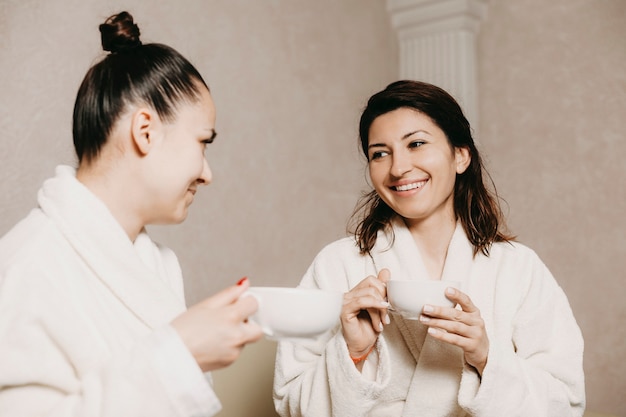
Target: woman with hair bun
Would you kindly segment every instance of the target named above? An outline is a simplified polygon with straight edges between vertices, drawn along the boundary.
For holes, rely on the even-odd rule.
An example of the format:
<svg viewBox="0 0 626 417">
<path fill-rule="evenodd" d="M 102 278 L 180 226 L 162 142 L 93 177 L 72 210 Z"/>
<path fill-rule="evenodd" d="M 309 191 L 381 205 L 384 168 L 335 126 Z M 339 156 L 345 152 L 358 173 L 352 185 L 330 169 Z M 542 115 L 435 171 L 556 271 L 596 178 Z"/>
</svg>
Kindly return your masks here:
<svg viewBox="0 0 626 417">
<path fill-rule="evenodd" d="M 181 270 L 174 252 L 152 241 L 144 228 L 150 224 L 175 224 L 183 221 L 199 187 L 211 183 L 212 175 L 204 151 L 215 138 L 215 108 L 208 86 L 193 65 L 175 50 L 163 44 L 141 44 L 139 29 L 128 12 L 122 12 L 107 19 L 100 27 L 103 48 L 110 53 L 88 70 L 78 91 L 73 115 L 73 137 L 79 167 L 58 166 L 55 176 L 45 181 L 38 194 L 38 206 L 0 240 L 0 416 L 82 416 L 103 417 L 214 416 L 222 407 L 212 388 L 210 372 L 235 362 L 245 344 L 259 340 L 262 334 L 260 327 L 246 319 L 259 307 L 253 297 L 240 297 L 250 284 L 246 278 L 188 309 L 185 305 Z"/>
<path fill-rule="evenodd" d="M 370 98 L 360 118 L 360 145 L 366 159 L 373 190 L 366 194 L 355 212 L 356 227 L 353 235 L 329 244 L 321 250 L 302 279 L 301 286 L 345 292 L 344 301 L 337 328 L 309 343 L 279 342 L 274 383 L 274 403 L 282 417 L 340 417 L 355 416 L 384 417 L 581 417 L 585 407 L 582 336 L 563 290 L 536 254 L 507 234 L 495 190 L 491 187 L 472 137 L 470 126 L 454 98 L 437 86 L 417 81 L 396 81 Z M 425 305 L 418 320 L 406 318 L 389 308 L 387 283 L 393 279 L 456 281 L 461 285 L 445 289 L 445 296 L 457 306 Z"/>
</svg>

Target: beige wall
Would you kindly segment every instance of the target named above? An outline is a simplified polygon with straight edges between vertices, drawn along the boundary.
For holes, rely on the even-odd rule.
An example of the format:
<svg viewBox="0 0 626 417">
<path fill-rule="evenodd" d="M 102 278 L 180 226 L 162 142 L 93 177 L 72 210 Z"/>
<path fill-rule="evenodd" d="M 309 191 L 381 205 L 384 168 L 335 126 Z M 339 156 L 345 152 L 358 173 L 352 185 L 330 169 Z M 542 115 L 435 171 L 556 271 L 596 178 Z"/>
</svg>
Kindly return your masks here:
<svg viewBox="0 0 626 417">
<path fill-rule="evenodd" d="M 588 408 L 626 416 L 626 327 L 625 287 L 626 273 L 626 165 L 623 160 L 626 150 L 626 2 L 622 0 L 490 0 L 487 20 L 482 25 L 480 37 L 480 141 L 493 177 L 503 198 L 508 202 L 510 225 L 519 238 L 537 251 L 566 291 L 585 338 L 585 362 Z"/>
<path fill-rule="evenodd" d="M 71 112 L 75 91 L 87 68 L 99 54 L 97 25 L 108 15 L 125 7 L 137 17 L 145 40 L 169 43 L 191 59 L 205 76 L 212 89 L 218 112 L 218 140 L 209 148 L 215 183 L 198 194 L 188 220 L 181 226 L 153 228 L 154 235 L 177 251 L 186 276 L 187 294 L 191 303 L 247 275 L 255 285 L 295 285 L 321 245 L 343 235 L 347 218 L 364 183 L 363 168 L 356 149 L 356 123 L 365 98 L 396 77 L 397 48 L 383 0 L 235 0 L 141 1 L 53 0 L 0 0 L 0 160 L 1 166 L 0 235 L 34 206 L 36 189 L 58 163 L 75 163 L 71 143 Z M 620 400 L 626 389 L 625 307 L 620 298 L 626 266 L 625 187 L 626 165 L 618 159 L 625 151 L 626 113 L 626 3 L 621 0 L 489 0 L 489 12 L 479 35 L 480 122 L 478 139 L 499 190 L 508 203 L 511 229 L 543 258 L 567 292 L 586 339 L 586 361 L 589 407 L 626 416 L 626 407 Z M 275 342 L 263 341 L 246 348 L 240 360 L 231 369 L 215 372 L 216 388 L 225 406 L 222 417 L 272 416 L 271 387 Z"/>
</svg>

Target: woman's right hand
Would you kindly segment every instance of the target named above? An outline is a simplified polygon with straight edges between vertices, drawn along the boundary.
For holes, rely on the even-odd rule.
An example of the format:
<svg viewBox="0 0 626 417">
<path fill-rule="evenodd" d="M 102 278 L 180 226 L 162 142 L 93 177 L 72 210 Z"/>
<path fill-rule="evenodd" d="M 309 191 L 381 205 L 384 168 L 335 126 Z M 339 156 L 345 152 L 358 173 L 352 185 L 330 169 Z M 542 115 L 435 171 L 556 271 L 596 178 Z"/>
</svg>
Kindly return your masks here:
<svg viewBox="0 0 626 417">
<path fill-rule="evenodd" d="M 258 310 L 258 303 L 254 297 L 240 297 L 249 288 L 249 281 L 245 278 L 237 285 L 233 285 L 206 299 L 192 306 L 185 312 L 173 320 L 171 324 L 178 333 L 204 372 L 215 370 L 228 366 L 238 358 L 245 344 L 259 340 L 262 336 L 262 329 L 247 318 Z"/>
<path fill-rule="evenodd" d="M 376 342 L 378 335 L 383 329 L 384 324 L 390 323 L 387 309 L 389 305 L 386 299 L 386 285 L 390 277 L 390 272 L 386 269 L 382 269 L 377 277 L 369 276 L 345 294 L 341 313 L 342 333 L 346 342 L 351 358 L 360 357 L 368 352 Z"/>
</svg>

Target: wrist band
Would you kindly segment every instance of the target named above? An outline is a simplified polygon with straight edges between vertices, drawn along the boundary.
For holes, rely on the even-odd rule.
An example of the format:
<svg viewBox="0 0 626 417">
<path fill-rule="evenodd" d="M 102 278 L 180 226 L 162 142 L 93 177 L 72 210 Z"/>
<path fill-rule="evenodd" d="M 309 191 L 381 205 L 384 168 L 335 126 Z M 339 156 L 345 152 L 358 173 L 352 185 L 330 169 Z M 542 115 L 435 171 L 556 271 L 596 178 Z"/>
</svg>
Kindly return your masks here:
<svg viewBox="0 0 626 417">
<path fill-rule="evenodd" d="M 365 360 L 371 352 L 372 352 L 376 345 L 376 343 L 374 343 L 367 352 L 363 355 L 359 357 L 355 358 L 350 355 L 350 357 L 355 365 Z"/>
</svg>

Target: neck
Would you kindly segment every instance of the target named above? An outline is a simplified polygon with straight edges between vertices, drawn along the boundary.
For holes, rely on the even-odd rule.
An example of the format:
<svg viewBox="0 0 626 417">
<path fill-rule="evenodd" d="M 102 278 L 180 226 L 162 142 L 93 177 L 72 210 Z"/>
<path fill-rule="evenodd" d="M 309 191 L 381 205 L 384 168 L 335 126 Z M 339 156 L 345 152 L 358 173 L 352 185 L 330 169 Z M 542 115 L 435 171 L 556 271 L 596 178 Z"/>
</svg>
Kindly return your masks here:
<svg viewBox="0 0 626 417">
<path fill-rule="evenodd" d="M 429 219 L 417 222 L 405 221 L 418 247 L 430 276 L 433 279 L 441 279 L 450 242 L 456 227 L 456 221 L 453 217 L 447 216 L 442 219 Z"/>
<path fill-rule="evenodd" d="M 145 226 L 140 219 L 133 207 L 133 197 L 137 195 L 129 178 L 132 178 L 132 174 L 125 171 L 120 166 L 116 165 L 115 169 L 108 169 L 101 163 L 81 164 L 77 171 L 76 178 L 101 200 L 107 207 L 113 216 L 122 227 L 133 242 Z"/>
</svg>

